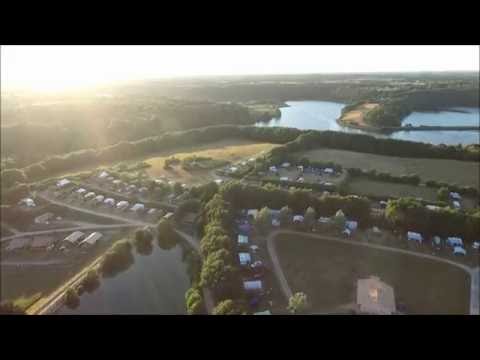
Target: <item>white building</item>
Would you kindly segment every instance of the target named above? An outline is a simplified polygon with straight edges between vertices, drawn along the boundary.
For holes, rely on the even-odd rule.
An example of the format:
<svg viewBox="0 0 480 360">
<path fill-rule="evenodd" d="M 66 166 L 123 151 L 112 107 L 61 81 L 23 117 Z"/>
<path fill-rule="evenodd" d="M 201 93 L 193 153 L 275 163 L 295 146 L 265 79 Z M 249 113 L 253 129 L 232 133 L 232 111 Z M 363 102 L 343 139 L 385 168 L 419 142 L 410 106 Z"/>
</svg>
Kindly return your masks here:
<svg viewBox="0 0 480 360">
<path fill-rule="evenodd" d="M 243 266 L 247 265 L 251 263 L 251 256 L 250 254 L 245 252 L 242 252 L 238 254 L 240 264 Z"/>
<path fill-rule="evenodd" d="M 91 246 L 95 245 L 100 238 L 102 238 L 103 235 L 99 232 L 94 232 L 92 233 L 82 241 L 80 242 L 79 246 Z"/>
<path fill-rule="evenodd" d="M 85 235 L 83 232 L 79 231 L 75 231 L 66 237 L 63 241 L 71 245 L 75 245 L 78 241 L 79 239 Z"/>
<path fill-rule="evenodd" d="M 416 241 L 420 243 L 423 241 L 423 238 L 421 234 L 416 232 L 412 232 L 410 231 L 408 232 L 407 233 L 407 240 L 412 241 Z"/>
</svg>

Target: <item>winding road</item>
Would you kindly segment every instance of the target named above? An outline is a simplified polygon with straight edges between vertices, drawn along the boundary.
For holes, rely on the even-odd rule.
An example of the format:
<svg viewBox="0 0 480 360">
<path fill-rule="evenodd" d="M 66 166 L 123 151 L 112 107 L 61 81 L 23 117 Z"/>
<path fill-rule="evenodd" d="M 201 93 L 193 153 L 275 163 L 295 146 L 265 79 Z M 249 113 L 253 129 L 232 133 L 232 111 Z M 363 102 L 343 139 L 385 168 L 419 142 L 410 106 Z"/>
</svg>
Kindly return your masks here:
<svg viewBox="0 0 480 360">
<path fill-rule="evenodd" d="M 284 274 L 279 260 L 274 241 L 276 237 L 281 234 L 294 235 L 330 241 L 333 241 L 356 246 L 360 246 L 415 256 L 449 264 L 457 267 L 463 270 L 469 274 L 471 282 L 470 297 L 470 315 L 480 315 L 480 307 L 479 303 L 480 297 L 479 287 L 480 279 L 480 267 L 473 268 L 463 264 L 447 259 L 427 254 L 418 253 L 413 251 L 385 246 L 376 244 L 364 243 L 332 236 L 313 234 L 288 230 L 278 230 L 269 234 L 266 239 L 268 252 L 273 264 L 273 269 L 282 291 L 287 300 L 291 297 L 293 293 Z"/>
</svg>

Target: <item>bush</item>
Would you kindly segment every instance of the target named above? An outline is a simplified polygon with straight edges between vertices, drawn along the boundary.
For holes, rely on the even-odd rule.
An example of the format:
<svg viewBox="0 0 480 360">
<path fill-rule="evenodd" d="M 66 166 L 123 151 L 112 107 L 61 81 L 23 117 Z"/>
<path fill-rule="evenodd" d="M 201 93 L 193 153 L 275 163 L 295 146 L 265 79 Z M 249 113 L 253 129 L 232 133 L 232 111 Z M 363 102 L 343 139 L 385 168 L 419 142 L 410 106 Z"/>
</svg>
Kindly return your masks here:
<svg viewBox="0 0 480 360">
<path fill-rule="evenodd" d="M 191 315 L 197 314 L 201 314 L 203 312 L 204 308 L 203 298 L 200 289 L 196 287 L 193 287 L 188 290 L 187 291 L 185 297 L 186 301 L 187 313 Z"/>
<path fill-rule="evenodd" d="M 230 299 L 229 299 L 222 301 L 216 305 L 216 306 L 213 310 L 213 315 L 246 315 L 246 310 L 244 305 L 238 302 L 236 302 Z"/>
<path fill-rule="evenodd" d="M 127 269 L 133 264 L 134 260 L 131 250 L 131 244 L 126 240 L 121 240 L 114 244 L 112 248 L 108 250 L 100 264 L 99 269 L 103 277 L 110 277 L 114 276 L 118 273 Z"/>
<path fill-rule="evenodd" d="M 81 285 L 83 291 L 83 289 L 90 293 L 92 292 L 99 287 L 100 283 L 99 281 L 99 277 L 97 273 L 94 269 L 90 270 L 89 270 L 87 274 L 83 280 Z"/>
<path fill-rule="evenodd" d="M 69 308 L 73 309 L 79 306 L 80 302 L 80 301 L 79 297 L 77 293 L 73 288 L 69 288 L 66 292 L 65 297 L 65 305 Z"/>
</svg>

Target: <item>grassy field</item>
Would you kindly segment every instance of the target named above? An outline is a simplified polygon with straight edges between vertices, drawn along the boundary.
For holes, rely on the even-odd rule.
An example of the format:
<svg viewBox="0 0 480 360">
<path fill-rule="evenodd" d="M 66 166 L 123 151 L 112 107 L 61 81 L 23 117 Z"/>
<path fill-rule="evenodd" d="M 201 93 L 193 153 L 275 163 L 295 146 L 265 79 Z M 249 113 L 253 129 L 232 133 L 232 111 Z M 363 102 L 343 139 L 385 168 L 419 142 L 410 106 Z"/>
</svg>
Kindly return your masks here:
<svg viewBox="0 0 480 360">
<path fill-rule="evenodd" d="M 396 197 L 409 197 L 422 198 L 428 201 L 437 201 L 437 191 L 436 189 L 423 186 L 418 186 L 406 184 L 400 184 L 385 182 L 375 181 L 364 178 L 355 178 L 349 182 L 348 187 L 350 193 L 367 196 L 371 195 L 373 196 Z"/>
<path fill-rule="evenodd" d="M 165 176 L 188 184 L 201 182 L 211 180 L 211 172 L 207 170 L 186 171 L 179 166 L 173 166 L 173 170 L 164 170 L 164 163 L 167 158 L 173 156 L 181 160 L 184 158 L 194 155 L 201 157 L 207 157 L 218 160 L 224 160 L 234 162 L 256 156 L 263 152 L 266 152 L 278 145 L 266 143 L 257 143 L 241 140 L 229 139 L 196 146 L 179 148 L 174 151 L 165 152 L 159 156 L 144 160 L 152 166 L 146 170 L 149 175 L 154 177 Z"/>
<path fill-rule="evenodd" d="M 416 314 L 467 314 L 469 310 L 469 277 L 465 272 L 453 266 L 411 256 L 327 241 L 318 240 L 299 236 L 279 235 L 276 240 L 280 261 L 293 292 L 302 291 L 308 295 L 314 312 L 323 312 L 338 311 L 339 308 L 350 305 L 356 301 L 356 281 L 360 278 L 364 278 L 375 275 L 394 288 L 396 301 L 405 304 L 407 313 Z"/>
<path fill-rule="evenodd" d="M 414 174 L 418 174 L 423 181 L 430 180 L 435 180 L 450 183 L 456 183 L 463 186 L 471 186 L 479 188 L 480 173 L 480 167 L 479 163 L 453 160 L 433 159 L 419 159 L 394 157 L 349 151 L 329 149 L 317 149 L 304 152 L 298 155 L 317 161 L 332 161 L 348 168 L 360 168 L 368 170 L 374 169 L 383 172 L 388 172 L 393 175 Z"/>
</svg>

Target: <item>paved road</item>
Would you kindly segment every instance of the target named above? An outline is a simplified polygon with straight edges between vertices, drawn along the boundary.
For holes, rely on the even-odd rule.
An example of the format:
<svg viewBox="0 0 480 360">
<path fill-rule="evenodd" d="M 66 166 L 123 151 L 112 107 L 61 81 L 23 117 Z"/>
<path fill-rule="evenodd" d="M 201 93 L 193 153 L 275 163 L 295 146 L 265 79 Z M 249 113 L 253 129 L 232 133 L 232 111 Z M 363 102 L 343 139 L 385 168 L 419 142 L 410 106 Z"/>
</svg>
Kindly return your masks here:
<svg viewBox="0 0 480 360">
<path fill-rule="evenodd" d="M 355 241 L 332 236 L 321 235 L 285 230 L 278 230 L 269 234 L 267 238 L 267 248 L 273 264 L 275 273 L 285 297 L 289 299 L 292 293 L 284 274 L 279 261 L 274 242 L 275 237 L 280 234 L 299 235 L 312 238 L 338 242 L 353 245 L 366 247 L 409 255 L 429 259 L 435 261 L 446 263 L 450 265 L 458 267 L 467 272 L 470 276 L 471 283 L 470 300 L 470 314 L 479 314 L 480 309 L 479 304 L 479 299 L 480 295 L 479 290 L 480 273 L 480 268 L 472 268 L 466 265 L 447 259 L 427 254 L 418 253 L 413 251 L 374 244 Z"/>
</svg>

